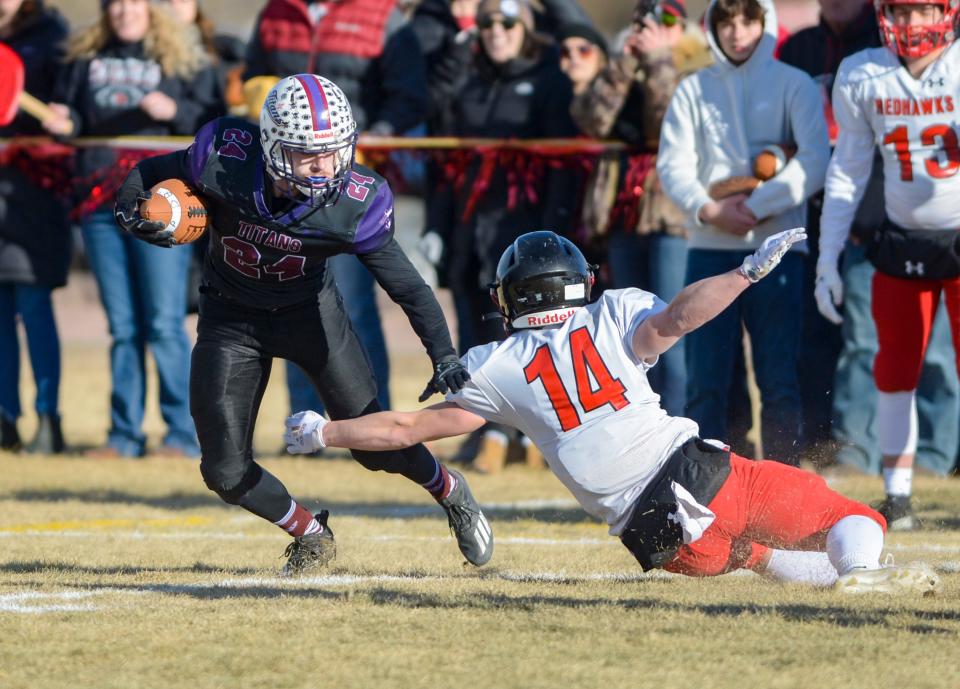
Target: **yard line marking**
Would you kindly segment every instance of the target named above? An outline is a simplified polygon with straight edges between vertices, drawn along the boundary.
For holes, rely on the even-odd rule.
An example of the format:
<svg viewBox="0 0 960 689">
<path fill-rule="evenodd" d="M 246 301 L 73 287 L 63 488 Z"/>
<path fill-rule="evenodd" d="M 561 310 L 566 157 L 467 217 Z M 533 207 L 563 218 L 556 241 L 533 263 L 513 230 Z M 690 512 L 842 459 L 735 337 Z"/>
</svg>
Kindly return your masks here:
<svg viewBox="0 0 960 689">
<path fill-rule="evenodd" d="M 97 610 L 97 606 L 90 604 L 70 605 L 72 604 L 60 604 L 36 606 L 23 606 L 16 604 L 8 604 L 0 603 L 0 613 L 7 612 L 25 614 L 39 614 L 57 612 L 91 612 Z"/>
<path fill-rule="evenodd" d="M 80 591 L 39 592 L 33 591 L 0 594 L 0 613 L 37 614 L 59 612 L 95 612 L 112 606 L 106 600 L 98 605 L 80 601 L 97 596 L 118 595 L 124 596 L 150 594 L 196 595 L 219 589 L 253 589 L 265 587 L 297 589 L 312 588 L 336 588 L 387 583 L 437 583 L 465 579 L 461 576 L 439 575 L 367 575 L 331 574 L 296 578 L 283 578 L 276 576 L 244 577 L 211 582 L 199 581 L 182 584 L 144 584 L 134 589 L 125 589 L 108 586 L 91 588 Z M 546 571 L 523 572 L 512 570 L 499 572 L 482 572 L 468 578 L 478 582 L 498 580 L 516 583 L 557 582 L 609 582 L 628 583 L 679 578 L 683 576 L 659 570 L 648 572 L 607 572 L 582 574 Z M 960 562 L 952 561 L 936 565 L 936 569 L 945 573 L 960 573 Z M 738 570 L 725 576 L 757 576 L 752 571 Z"/>
<path fill-rule="evenodd" d="M 213 518 L 194 515 L 156 519 L 102 519 L 59 521 L 34 524 L 25 524 L 6 527 L 0 527 L 0 535 L 18 533 L 35 534 L 41 532 L 58 532 L 71 531 L 81 528 L 91 528 L 110 529 L 136 527 L 193 526 L 207 525 L 213 522 Z"/>
<path fill-rule="evenodd" d="M 146 532 L 137 530 L 108 532 L 111 538 L 133 540 L 219 540 L 236 541 L 241 540 L 278 542 L 284 539 L 278 534 L 253 534 L 236 532 L 228 533 L 214 531 L 176 532 Z M 597 538 L 591 537 L 572 538 L 514 537 L 499 536 L 495 538 L 498 545 L 525 545 L 555 547 L 582 546 L 620 546 L 619 541 L 612 537 Z M 63 531 L 47 530 L 31 531 L 24 527 L 9 527 L 5 530 L 0 529 L 0 538 L 27 537 L 102 538 L 106 534 L 102 531 L 68 530 Z M 447 542 L 451 538 L 445 535 L 429 536 L 401 535 L 353 535 L 349 540 L 384 542 Z M 960 545 L 949 545 L 922 543 L 914 544 L 897 544 L 885 545 L 886 550 L 907 552 L 960 553 Z M 176 520 L 147 520 L 136 524 L 143 525 L 170 523 Z M 198 524 L 205 524 L 214 520 L 200 517 Z"/>
<path fill-rule="evenodd" d="M 32 604 L 37 601 L 76 601 L 115 592 L 129 592 L 107 587 L 102 587 L 83 591 L 40 592 L 34 591 L 20 592 L 9 594 L 0 594 L 0 612 L 9 612 L 25 614 L 38 614 L 54 612 L 93 612 L 99 608 L 91 603 L 56 602 L 52 603 Z M 139 593 L 137 590 L 129 593 Z"/>
</svg>

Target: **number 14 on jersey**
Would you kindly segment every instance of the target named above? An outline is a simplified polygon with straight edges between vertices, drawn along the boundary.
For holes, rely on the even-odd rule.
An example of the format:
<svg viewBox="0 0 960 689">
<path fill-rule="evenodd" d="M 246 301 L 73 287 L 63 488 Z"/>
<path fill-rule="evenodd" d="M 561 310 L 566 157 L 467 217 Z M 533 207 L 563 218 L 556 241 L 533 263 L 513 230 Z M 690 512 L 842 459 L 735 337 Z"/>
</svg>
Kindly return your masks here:
<svg viewBox="0 0 960 689">
<path fill-rule="evenodd" d="M 625 387 L 619 379 L 613 377 L 598 351 L 589 331 L 585 326 L 570 332 L 569 341 L 574 377 L 574 386 L 579 408 L 587 414 L 609 403 L 617 411 L 630 404 L 625 395 Z M 523 369 L 527 383 L 532 385 L 539 380 L 546 392 L 563 431 L 568 431 L 582 425 L 581 415 L 559 373 L 551 349 L 545 344 L 537 349 L 532 359 Z"/>
</svg>

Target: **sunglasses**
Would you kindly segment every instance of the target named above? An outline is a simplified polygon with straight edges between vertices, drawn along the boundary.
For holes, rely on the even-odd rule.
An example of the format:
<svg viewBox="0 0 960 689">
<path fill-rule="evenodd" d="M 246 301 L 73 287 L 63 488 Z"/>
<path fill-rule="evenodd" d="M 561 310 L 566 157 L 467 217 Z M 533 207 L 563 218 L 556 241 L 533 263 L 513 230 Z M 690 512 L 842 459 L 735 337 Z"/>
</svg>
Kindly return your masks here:
<svg viewBox="0 0 960 689">
<path fill-rule="evenodd" d="M 490 30 L 494 25 L 499 24 L 503 29 L 508 31 L 512 29 L 520 23 L 519 19 L 515 17 L 508 17 L 496 18 L 488 15 L 481 18 L 477 21 L 477 25 L 480 30 Z"/>
<path fill-rule="evenodd" d="M 588 44 L 581 44 L 573 47 L 567 46 L 565 45 L 561 46 L 561 57 L 569 59 L 575 53 L 581 57 L 589 57 L 595 52 L 595 46 Z"/>
</svg>

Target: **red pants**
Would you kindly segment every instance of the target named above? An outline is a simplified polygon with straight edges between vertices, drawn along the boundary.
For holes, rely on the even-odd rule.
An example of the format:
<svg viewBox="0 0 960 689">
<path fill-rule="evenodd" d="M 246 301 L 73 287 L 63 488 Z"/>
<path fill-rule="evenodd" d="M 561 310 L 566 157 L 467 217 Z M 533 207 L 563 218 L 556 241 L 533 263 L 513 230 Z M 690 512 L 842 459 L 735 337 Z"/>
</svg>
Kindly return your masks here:
<svg viewBox="0 0 960 689">
<path fill-rule="evenodd" d="M 942 291 L 945 299 L 955 351 L 960 351 L 957 341 L 960 336 L 960 278 L 938 280 L 906 279 L 895 277 L 876 271 L 872 283 L 872 311 L 878 334 L 879 350 L 874 363 L 874 375 L 878 391 L 884 392 L 904 392 L 916 389 L 921 372 L 923 360 Z"/>
<path fill-rule="evenodd" d="M 886 522 L 880 514 L 862 503 L 847 498 L 831 490 L 819 475 L 772 461 L 751 461 L 731 453 L 731 474 L 708 506 L 717 517 L 701 538 L 691 544 L 681 546 L 676 556 L 663 569 L 691 576 L 713 576 L 741 568 L 752 569 L 758 565 L 771 548 L 790 550 L 823 551 L 828 530 L 845 516 L 860 515 L 873 519 L 886 531 Z"/>
</svg>

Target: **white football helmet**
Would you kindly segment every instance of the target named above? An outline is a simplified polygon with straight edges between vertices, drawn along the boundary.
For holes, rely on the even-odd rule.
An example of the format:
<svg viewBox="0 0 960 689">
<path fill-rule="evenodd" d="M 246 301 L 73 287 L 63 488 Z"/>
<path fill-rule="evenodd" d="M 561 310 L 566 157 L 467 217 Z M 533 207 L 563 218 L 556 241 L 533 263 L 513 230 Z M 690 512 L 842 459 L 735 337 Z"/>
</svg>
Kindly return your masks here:
<svg viewBox="0 0 960 689">
<path fill-rule="evenodd" d="M 330 80 L 314 74 L 298 74 L 281 79 L 269 92 L 260 113 L 261 144 L 268 174 L 275 180 L 285 180 L 305 196 L 310 205 L 320 207 L 332 205 L 338 200 L 354 161 L 357 138 L 357 126 L 349 103 L 343 91 Z M 312 153 L 335 153 L 333 177 L 300 176 L 295 173 L 291 152 Z"/>
</svg>

